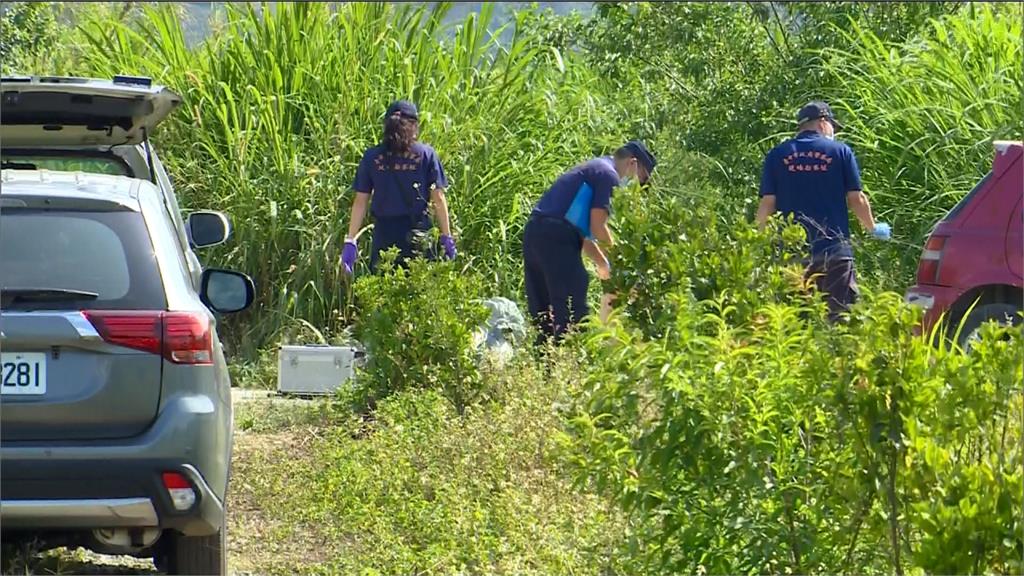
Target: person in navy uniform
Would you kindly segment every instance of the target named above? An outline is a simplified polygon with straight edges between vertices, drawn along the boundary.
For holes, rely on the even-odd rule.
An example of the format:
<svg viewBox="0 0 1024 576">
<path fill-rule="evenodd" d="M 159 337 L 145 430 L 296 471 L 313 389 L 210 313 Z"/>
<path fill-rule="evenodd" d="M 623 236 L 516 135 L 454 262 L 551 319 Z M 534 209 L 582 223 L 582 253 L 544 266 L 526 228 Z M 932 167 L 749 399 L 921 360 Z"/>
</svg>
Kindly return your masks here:
<svg viewBox="0 0 1024 576">
<path fill-rule="evenodd" d="M 806 231 L 809 257 L 803 261 L 807 266 L 805 279 L 813 278 L 818 290 L 827 295 L 830 321 L 840 320 L 858 298 L 852 246 L 850 241 L 849 210 L 853 212 L 864 228 L 876 238 L 887 240 L 891 235 L 890 225 L 875 222 L 868 199 L 863 192 L 859 169 L 854 153 L 847 144 L 834 140 L 836 128 L 841 128 L 827 102 L 816 101 L 806 104 L 798 113 L 798 134 L 772 149 L 765 157 L 760 187 L 760 203 L 756 218 L 757 223 L 762 229 L 769 217 L 776 212 L 793 217 Z"/>
<path fill-rule="evenodd" d="M 343 268 L 347 274 L 352 274 L 358 254 L 355 240 L 365 218 L 368 202 L 374 219 L 370 266 L 375 271 L 382 251 L 396 246 L 399 250 L 399 265 L 417 254 L 433 260 L 436 252 L 426 239 L 433 223 L 428 212 L 432 207 L 440 233 L 440 242 L 446 259 L 454 259 L 457 253 L 454 240 L 451 236 L 449 214 L 445 193 L 448 183 L 444 170 L 436 152 L 431 146 L 418 141 L 419 117 L 417 107 L 409 101 L 399 100 L 389 105 L 384 120 L 382 142 L 366 151 L 358 166 L 353 188 L 356 195 L 352 206 L 350 223 L 341 257 Z"/>
<path fill-rule="evenodd" d="M 568 330 L 589 314 L 587 299 L 589 276 L 582 259 L 584 253 L 594 262 L 600 279 L 607 280 L 610 275 L 610 266 L 601 246 L 610 247 L 614 241 L 607 225 L 614 188 L 634 179 L 645 185 L 656 165 L 656 160 L 643 143 L 635 140 L 627 143 L 610 156 L 596 158 L 575 166 L 560 176 L 538 201 L 525 228 L 523 242 L 525 285 L 529 314 L 539 329 L 538 344 L 543 344 L 553 339 L 558 342 Z"/>
</svg>

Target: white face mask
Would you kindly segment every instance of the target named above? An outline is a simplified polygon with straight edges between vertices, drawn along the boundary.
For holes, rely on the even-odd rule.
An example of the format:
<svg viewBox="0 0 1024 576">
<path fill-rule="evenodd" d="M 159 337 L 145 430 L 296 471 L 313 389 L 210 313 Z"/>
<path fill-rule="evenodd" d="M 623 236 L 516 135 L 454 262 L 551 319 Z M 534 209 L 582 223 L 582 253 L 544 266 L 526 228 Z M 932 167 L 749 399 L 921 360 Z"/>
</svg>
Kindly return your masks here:
<svg viewBox="0 0 1024 576">
<path fill-rule="evenodd" d="M 621 179 L 621 184 L 619 184 L 623 187 L 631 187 L 632 185 L 636 180 L 633 176 L 627 176 Z"/>
<path fill-rule="evenodd" d="M 830 140 L 834 140 L 835 137 L 834 134 L 826 134 L 825 137 Z"/>
</svg>

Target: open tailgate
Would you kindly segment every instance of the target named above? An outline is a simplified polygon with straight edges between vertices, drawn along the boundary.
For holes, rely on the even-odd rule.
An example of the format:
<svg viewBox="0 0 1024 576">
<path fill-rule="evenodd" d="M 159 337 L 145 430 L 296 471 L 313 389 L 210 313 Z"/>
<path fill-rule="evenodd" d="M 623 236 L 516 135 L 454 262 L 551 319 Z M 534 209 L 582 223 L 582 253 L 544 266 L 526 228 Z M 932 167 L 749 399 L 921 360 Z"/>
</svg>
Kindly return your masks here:
<svg viewBox="0 0 1024 576">
<path fill-rule="evenodd" d="M 0 80 L 0 141 L 4 147 L 101 146 L 141 143 L 181 102 L 181 97 L 166 87 L 154 84 L 147 78 L 117 77 L 113 80 L 57 77 L 5 77 Z"/>
</svg>

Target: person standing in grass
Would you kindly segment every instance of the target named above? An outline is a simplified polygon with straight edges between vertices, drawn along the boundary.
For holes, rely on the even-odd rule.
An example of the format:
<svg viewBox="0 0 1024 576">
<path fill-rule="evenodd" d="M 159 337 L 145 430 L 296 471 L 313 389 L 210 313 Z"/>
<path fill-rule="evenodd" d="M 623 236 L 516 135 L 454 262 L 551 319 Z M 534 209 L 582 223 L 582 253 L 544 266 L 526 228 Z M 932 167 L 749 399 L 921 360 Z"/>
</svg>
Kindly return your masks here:
<svg viewBox="0 0 1024 576">
<path fill-rule="evenodd" d="M 538 201 L 525 228 L 523 240 L 525 287 L 530 316 L 539 329 L 538 345 L 553 339 L 559 341 L 568 329 L 588 315 L 587 294 L 589 277 L 582 259 L 584 253 L 594 262 L 600 279 L 607 280 L 610 276 L 610 265 L 601 247 L 612 247 L 613 239 L 607 224 L 613 190 L 625 181 L 635 179 L 645 185 L 655 167 L 657 161 L 642 142 L 630 141 L 615 152 L 614 156 L 596 158 L 575 166 L 560 176 Z"/>
<path fill-rule="evenodd" d="M 418 141 L 419 117 L 417 107 L 411 102 L 400 100 L 391 104 L 385 113 L 382 142 L 366 151 L 358 166 L 353 187 L 355 194 L 349 227 L 341 257 L 342 266 L 347 274 L 352 274 L 358 255 L 356 240 L 369 206 L 374 219 L 370 266 L 375 271 L 382 251 L 395 247 L 400 250 L 399 263 L 417 255 L 433 259 L 437 253 L 428 238 L 432 223 L 429 212 L 432 207 L 440 233 L 440 241 L 445 258 L 454 259 L 457 253 L 455 243 L 451 234 L 449 214 L 445 193 L 448 182 L 438 155 L 431 146 Z"/>
<path fill-rule="evenodd" d="M 829 321 L 838 321 L 857 300 L 858 294 L 849 226 L 849 210 L 853 212 L 864 228 L 876 238 L 887 240 L 891 235 L 890 225 L 875 222 L 868 199 L 863 192 L 859 169 L 854 153 L 847 144 L 833 140 L 836 129 L 841 128 L 827 103 L 817 101 L 806 104 L 798 113 L 798 134 L 772 149 L 765 157 L 760 187 L 760 203 L 756 218 L 758 226 L 763 228 L 771 215 L 778 212 L 785 216 L 792 216 L 806 229 L 809 257 L 804 262 L 807 266 L 805 279 L 814 279 L 818 290 L 828 295 Z"/>
</svg>

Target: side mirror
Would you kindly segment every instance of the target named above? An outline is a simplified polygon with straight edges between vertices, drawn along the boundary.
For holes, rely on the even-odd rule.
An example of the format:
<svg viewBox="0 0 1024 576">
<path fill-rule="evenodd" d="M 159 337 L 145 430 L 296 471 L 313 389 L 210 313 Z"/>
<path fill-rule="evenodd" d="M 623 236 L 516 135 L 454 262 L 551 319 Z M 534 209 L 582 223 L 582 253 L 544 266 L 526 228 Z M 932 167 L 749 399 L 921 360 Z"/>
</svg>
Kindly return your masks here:
<svg viewBox="0 0 1024 576">
<path fill-rule="evenodd" d="M 219 212 L 209 211 L 199 211 L 188 215 L 187 228 L 190 245 L 194 248 L 206 248 L 224 243 L 229 237 L 231 233 L 231 224 L 227 216 Z"/>
<path fill-rule="evenodd" d="M 215 312 L 226 314 L 239 312 L 248 308 L 253 303 L 255 296 L 255 287 L 252 279 L 244 274 L 228 270 L 214 269 L 208 269 L 203 272 L 201 280 L 200 296 L 204 304 Z"/>
</svg>

